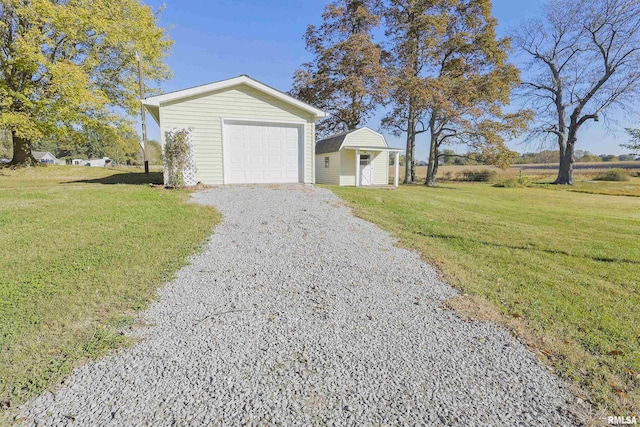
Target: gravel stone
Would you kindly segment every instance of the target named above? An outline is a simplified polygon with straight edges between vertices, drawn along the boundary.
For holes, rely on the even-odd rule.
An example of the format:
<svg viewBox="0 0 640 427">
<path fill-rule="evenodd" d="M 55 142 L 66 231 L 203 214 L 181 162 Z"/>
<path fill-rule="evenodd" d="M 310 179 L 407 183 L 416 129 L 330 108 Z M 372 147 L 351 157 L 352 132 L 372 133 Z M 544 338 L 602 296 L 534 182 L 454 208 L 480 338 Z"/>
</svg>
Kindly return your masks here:
<svg viewBox="0 0 640 427">
<path fill-rule="evenodd" d="M 160 291 L 160 300 L 141 316 L 147 326 L 127 333 L 140 340 L 136 345 L 76 369 L 67 383 L 54 393 L 46 393 L 21 407 L 18 416 L 33 426 L 75 425 L 92 426 L 250 425 L 436 425 L 475 426 L 516 425 L 559 426 L 575 425 L 567 410 L 572 397 L 526 348 L 501 327 L 489 323 L 463 321 L 452 311 L 442 308 L 442 302 L 456 294 L 418 254 L 395 246 L 396 241 L 374 225 L 357 218 L 328 190 L 301 185 L 283 186 L 230 186 L 207 190 L 193 195 L 195 202 L 214 206 L 225 216 L 204 249 Z"/>
</svg>

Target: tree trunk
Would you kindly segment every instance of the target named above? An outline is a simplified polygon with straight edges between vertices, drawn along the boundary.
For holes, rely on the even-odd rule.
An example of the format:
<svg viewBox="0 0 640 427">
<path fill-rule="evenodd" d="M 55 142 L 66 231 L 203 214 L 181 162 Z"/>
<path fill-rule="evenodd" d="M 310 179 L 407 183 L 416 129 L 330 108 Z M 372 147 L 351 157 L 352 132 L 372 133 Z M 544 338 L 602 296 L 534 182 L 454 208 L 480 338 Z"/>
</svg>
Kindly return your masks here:
<svg viewBox="0 0 640 427">
<path fill-rule="evenodd" d="M 410 128 L 408 128 L 407 135 L 405 155 L 405 165 L 404 178 L 403 183 L 406 184 L 410 183 L 411 169 L 410 162 L 411 164 L 411 133 Z"/>
<path fill-rule="evenodd" d="M 434 131 L 435 121 L 432 114 L 432 118 L 430 121 L 430 146 L 428 166 L 426 179 L 425 181 L 425 185 L 431 187 L 435 186 L 436 180 L 436 176 L 438 165 L 438 134 Z"/>
<path fill-rule="evenodd" d="M 559 169 L 557 178 L 552 184 L 565 185 L 574 185 L 573 171 L 574 157 L 574 150 L 576 139 L 572 132 L 570 130 L 570 134 L 568 141 L 559 144 L 560 148 L 559 163 Z"/>
<path fill-rule="evenodd" d="M 9 165 L 21 167 L 30 166 L 34 166 L 38 164 L 32 154 L 32 148 L 31 141 L 27 139 L 17 136 L 15 132 L 12 132 L 13 148 L 13 158 Z"/>
<path fill-rule="evenodd" d="M 410 184 L 415 182 L 415 161 L 414 157 L 415 149 L 415 133 L 416 121 L 413 115 L 413 110 L 410 100 L 409 112 L 409 116 L 407 124 L 407 135 L 405 159 L 405 171 L 404 184 Z"/>
</svg>

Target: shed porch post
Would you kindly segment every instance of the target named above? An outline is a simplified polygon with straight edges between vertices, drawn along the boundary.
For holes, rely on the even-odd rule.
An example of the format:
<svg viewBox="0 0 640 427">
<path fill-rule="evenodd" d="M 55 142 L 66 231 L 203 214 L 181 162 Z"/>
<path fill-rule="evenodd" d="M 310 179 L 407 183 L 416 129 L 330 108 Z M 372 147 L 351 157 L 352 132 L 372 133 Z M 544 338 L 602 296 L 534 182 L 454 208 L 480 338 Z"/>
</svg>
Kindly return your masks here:
<svg viewBox="0 0 640 427">
<path fill-rule="evenodd" d="M 394 166 L 395 164 L 394 185 L 396 187 L 398 187 L 399 181 L 399 158 L 400 154 L 399 151 L 396 151 L 395 153 Z"/>
<path fill-rule="evenodd" d="M 355 174 L 356 181 L 355 185 L 356 187 L 360 186 L 360 150 L 356 149 L 355 163 L 356 167 Z"/>
</svg>

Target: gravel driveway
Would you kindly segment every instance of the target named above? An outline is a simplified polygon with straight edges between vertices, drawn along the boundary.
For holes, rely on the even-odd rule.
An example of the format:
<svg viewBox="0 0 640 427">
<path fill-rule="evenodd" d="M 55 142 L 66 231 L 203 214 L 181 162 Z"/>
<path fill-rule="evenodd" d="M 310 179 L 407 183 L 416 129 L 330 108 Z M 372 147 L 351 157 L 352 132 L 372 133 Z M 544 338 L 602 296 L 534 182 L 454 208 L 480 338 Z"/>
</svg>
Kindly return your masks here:
<svg viewBox="0 0 640 427">
<path fill-rule="evenodd" d="M 328 190 L 299 186 L 275 187 L 224 187 L 195 194 L 197 202 L 213 205 L 226 216 L 201 254 L 161 291 L 161 299 L 142 316 L 149 326 L 132 333 L 141 339 L 137 345 L 77 369 L 66 385 L 54 394 L 48 393 L 20 408 L 27 425 L 137 426 L 202 425 L 520 425 L 551 426 L 573 425 L 565 410 L 570 396 L 526 348 L 504 330 L 492 324 L 462 321 L 451 311 L 441 308 L 441 302 L 457 293 L 439 280 L 434 270 L 414 253 L 398 248 L 390 236 L 373 225 L 357 218 Z"/>
</svg>

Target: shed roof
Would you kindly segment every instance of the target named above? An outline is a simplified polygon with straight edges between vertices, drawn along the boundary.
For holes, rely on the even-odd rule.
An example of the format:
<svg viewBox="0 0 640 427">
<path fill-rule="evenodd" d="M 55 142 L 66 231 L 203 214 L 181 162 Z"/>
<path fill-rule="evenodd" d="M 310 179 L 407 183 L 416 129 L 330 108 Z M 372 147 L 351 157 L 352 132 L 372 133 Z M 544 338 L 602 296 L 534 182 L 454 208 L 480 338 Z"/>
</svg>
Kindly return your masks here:
<svg viewBox="0 0 640 427">
<path fill-rule="evenodd" d="M 346 136 L 356 131 L 357 130 L 352 130 L 336 134 L 316 142 L 316 154 L 321 154 L 335 152 L 339 151 L 341 148 Z"/>
<path fill-rule="evenodd" d="M 159 118 L 158 110 L 161 105 L 168 102 L 175 101 L 194 96 L 203 95 L 207 93 L 229 88 L 243 84 L 270 95 L 278 99 L 312 114 L 317 119 L 326 117 L 327 113 L 321 110 L 299 100 L 283 92 L 273 88 L 252 78 L 247 75 L 240 75 L 240 76 L 220 81 L 155 96 L 145 98 L 142 103 L 158 122 Z"/>
<path fill-rule="evenodd" d="M 316 148 L 315 150 L 316 154 L 321 154 L 337 152 L 343 149 L 363 149 L 368 150 L 391 151 L 389 152 L 398 151 L 402 151 L 401 149 L 393 148 L 387 146 L 386 140 L 383 135 L 365 126 L 360 128 L 336 134 L 320 140 L 316 142 Z M 358 145 L 353 147 L 349 145 L 345 146 L 344 143 L 348 136 L 355 133 L 360 132 L 361 131 L 366 131 L 378 135 L 384 141 L 385 145 L 384 147 L 376 146 L 362 146 Z"/>
</svg>

